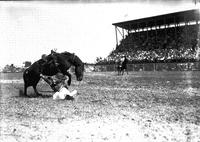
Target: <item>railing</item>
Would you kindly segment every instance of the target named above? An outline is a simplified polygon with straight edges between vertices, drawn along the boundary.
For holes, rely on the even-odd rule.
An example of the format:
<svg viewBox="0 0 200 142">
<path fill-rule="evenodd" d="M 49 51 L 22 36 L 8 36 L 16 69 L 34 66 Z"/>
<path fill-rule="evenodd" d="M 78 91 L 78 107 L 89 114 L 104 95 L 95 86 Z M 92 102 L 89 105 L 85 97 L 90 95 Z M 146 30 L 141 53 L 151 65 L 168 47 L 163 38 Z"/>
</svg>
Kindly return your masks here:
<svg viewBox="0 0 200 142">
<path fill-rule="evenodd" d="M 133 64 L 128 64 L 127 67 L 128 71 L 200 71 L 200 62 L 191 62 L 187 63 L 153 63 Z M 117 65 L 113 64 L 109 65 L 94 65 L 94 71 L 106 72 L 107 71 L 117 71 Z"/>
</svg>

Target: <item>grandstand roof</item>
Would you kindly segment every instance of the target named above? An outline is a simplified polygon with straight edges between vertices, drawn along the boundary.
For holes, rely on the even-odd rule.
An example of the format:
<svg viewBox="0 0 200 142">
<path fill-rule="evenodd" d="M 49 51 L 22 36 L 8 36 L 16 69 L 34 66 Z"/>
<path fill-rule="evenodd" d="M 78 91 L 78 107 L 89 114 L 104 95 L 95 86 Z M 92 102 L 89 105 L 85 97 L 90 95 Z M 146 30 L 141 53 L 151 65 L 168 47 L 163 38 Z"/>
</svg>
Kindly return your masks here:
<svg viewBox="0 0 200 142">
<path fill-rule="evenodd" d="M 111 24 L 113 25 L 127 30 L 131 30 L 141 28 L 152 27 L 156 25 L 159 26 L 173 24 L 178 23 L 182 23 L 184 22 L 200 20 L 200 16 L 199 11 L 198 9 L 195 9 L 191 10 L 183 11 L 179 12 L 171 13 L 163 15 L 161 15 L 150 17 L 139 19 L 127 21 L 116 23 Z"/>
</svg>

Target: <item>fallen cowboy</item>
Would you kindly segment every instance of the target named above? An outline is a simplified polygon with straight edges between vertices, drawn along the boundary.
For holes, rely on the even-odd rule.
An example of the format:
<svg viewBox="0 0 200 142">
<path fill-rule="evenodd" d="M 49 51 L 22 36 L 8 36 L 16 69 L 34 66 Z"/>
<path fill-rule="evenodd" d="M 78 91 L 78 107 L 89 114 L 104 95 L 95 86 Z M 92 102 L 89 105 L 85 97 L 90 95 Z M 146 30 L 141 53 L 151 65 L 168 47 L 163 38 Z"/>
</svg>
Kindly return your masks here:
<svg viewBox="0 0 200 142">
<path fill-rule="evenodd" d="M 73 96 L 77 94 L 77 90 L 73 90 L 72 92 L 69 91 L 67 86 L 65 82 L 65 81 L 67 78 L 63 75 L 59 73 L 58 73 L 55 78 L 54 80 L 52 77 L 42 75 L 41 73 L 40 76 L 40 77 L 50 85 L 50 87 L 56 92 L 53 95 L 53 99 L 56 100 L 72 99 L 74 99 Z"/>
</svg>

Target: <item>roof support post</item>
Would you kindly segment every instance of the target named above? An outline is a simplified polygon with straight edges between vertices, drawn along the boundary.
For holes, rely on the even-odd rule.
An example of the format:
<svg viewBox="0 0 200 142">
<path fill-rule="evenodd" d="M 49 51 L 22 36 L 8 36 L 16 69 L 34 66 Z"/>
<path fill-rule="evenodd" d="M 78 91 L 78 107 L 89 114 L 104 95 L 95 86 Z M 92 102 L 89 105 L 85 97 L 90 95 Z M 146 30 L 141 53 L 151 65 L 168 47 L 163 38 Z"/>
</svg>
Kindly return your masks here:
<svg viewBox="0 0 200 142">
<path fill-rule="evenodd" d="M 199 20 L 199 18 L 200 17 L 199 13 L 200 11 L 198 11 L 198 17 L 196 17 L 196 22 L 198 31 L 197 34 L 197 43 L 195 51 L 196 49 L 196 60 L 199 61 L 200 61 L 200 30 L 199 32 L 200 28 L 199 25 L 200 27 L 199 22 L 198 18 Z"/>
<path fill-rule="evenodd" d="M 118 45 L 118 39 L 117 30 L 117 26 L 115 26 L 115 30 L 116 38 L 116 48 Z"/>
<path fill-rule="evenodd" d="M 166 17 L 164 17 L 164 21 L 165 31 L 165 40 L 167 36 L 166 27 Z"/>
<path fill-rule="evenodd" d="M 196 16 L 196 28 L 198 29 L 197 36 L 197 42 L 198 40 L 197 46 L 199 49 L 199 45 L 200 41 L 199 40 L 200 38 L 199 35 L 200 37 L 199 32 L 200 28 L 198 27 L 200 26 L 198 21 L 200 21 L 198 19 L 200 18 L 199 13 L 199 9 L 198 11 L 198 16 Z"/>
<path fill-rule="evenodd" d="M 119 32 L 123 39 L 123 33 L 122 34 L 120 30 L 119 29 L 119 28 L 116 28 L 118 32 Z M 122 28 L 122 32 L 123 32 L 124 28 L 123 30 Z"/>
<path fill-rule="evenodd" d="M 124 40 L 124 29 L 122 29 L 122 36 Z"/>
<path fill-rule="evenodd" d="M 174 17 L 174 21 L 175 27 L 174 26 L 175 30 L 175 40 L 177 37 L 177 31 L 176 27 L 177 29 L 176 17 Z"/>
<path fill-rule="evenodd" d="M 139 24 L 137 22 L 138 33 L 139 37 L 139 41 L 140 39 L 140 33 L 139 28 Z"/>
<path fill-rule="evenodd" d="M 148 26 L 147 25 L 148 25 L 146 21 L 146 23 L 147 33 L 147 42 L 148 40 Z"/>
<path fill-rule="evenodd" d="M 131 30 L 131 25 L 129 23 L 128 25 L 128 35 L 131 33 L 129 32 L 133 30 Z"/>
<path fill-rule="evenodd" d="M 120 45 L 119 44 L 119 43 L 118 32 L 124 40 L 124 29 L 122 29 L 122 33 L 117 26 L 115 26 L 116 40 L 116 46 Z"/>
<path fill-rule="evenodd" d="M 130 33 L 130 32 L 129 28 L 127 31 L 128 37 Z"/>
<path fill-rule="evenodd" d="M 185 29 L 185 32 L 186 44 L 188 41 L 187 28 L 187 23 L 185 15 L 184 16 Z"/>
<path fill-rule="evenodd" d="M 155 28 L 156 38 L 156 43 L 157 41 L 157 26 L 156 19 L 154 20 L 155 24 Z"/>
</svg>

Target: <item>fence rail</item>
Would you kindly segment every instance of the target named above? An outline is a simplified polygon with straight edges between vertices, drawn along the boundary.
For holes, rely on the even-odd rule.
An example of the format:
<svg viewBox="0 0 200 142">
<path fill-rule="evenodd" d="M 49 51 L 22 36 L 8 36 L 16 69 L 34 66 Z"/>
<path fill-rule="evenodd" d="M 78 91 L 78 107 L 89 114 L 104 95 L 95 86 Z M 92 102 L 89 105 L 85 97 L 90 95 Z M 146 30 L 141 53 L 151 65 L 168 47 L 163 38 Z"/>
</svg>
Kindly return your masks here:
<svg viewBox="0 0 200 142">
<path fill-rule="evenodd" d="M 187 63 L 151 63 L 135 64 L 128 64 L 127 67 L 128 71 L 200 71 L 200 62 L 191 62 Z M 111 64 L 113 65 L 95 65 L 94 67 L 94 71 L 106 72 L 107 71 L 116 71 L 117 69 L 115 64 Z"/>
</svg>

